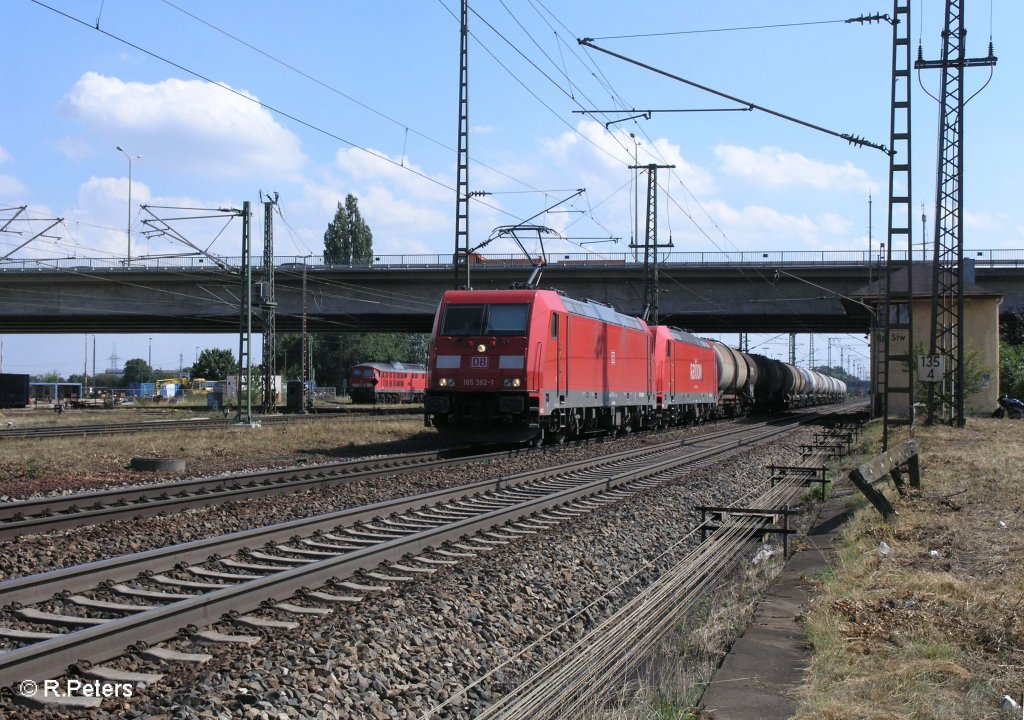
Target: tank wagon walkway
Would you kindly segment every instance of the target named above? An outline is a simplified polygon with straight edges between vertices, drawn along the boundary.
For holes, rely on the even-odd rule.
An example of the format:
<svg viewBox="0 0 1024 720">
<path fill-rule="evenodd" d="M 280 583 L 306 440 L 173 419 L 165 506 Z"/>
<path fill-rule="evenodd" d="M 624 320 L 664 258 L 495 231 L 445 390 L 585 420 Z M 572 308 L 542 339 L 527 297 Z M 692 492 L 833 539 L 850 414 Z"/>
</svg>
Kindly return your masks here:
<svg viewBox="0 0 1024 720">
<path fill-rule="evenodd" d="M 849 511 L 845 500 L 855 491 L 848 482 L 839 485 L 822 507 L 815 523 L 805 537 L 806 546 L 793 555 L 759 604 L 754 616 L 744 633 L 734 644 L 704 694 L 700 706 L 717 720 L 788 720 L 796 713 L 795 691 L 802 685 L 804 670 L 811 658 L 800 619 L 809 602 L 813 589 L 809 581 L 830 566 L 833 536 L 841 527 Z"/>
</svg>

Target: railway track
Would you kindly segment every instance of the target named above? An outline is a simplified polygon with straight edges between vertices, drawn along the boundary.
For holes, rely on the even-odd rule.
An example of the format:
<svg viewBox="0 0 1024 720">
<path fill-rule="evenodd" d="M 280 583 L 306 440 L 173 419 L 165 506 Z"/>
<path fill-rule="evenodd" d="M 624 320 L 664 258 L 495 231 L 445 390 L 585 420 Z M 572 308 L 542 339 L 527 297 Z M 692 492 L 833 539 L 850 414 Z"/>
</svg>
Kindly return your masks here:
<svg viewBox="0 0 1024 720">
<path fill-rule="evenodd" d="M 0 504 L 0 540 L 9 540 L 26 534 L 43 533 L 115 520 L 145 517 L 197 507 L 264 496 L 296 493 L 338 484 L 427 469 L 441 469 L 456 464 L 483 461 L 525 452 L 521 450 L 481 453 L 470 450 L 430 451 L 378 458 L 361 459 L 304 467 L 296 467 L 207 478 L 195 478 L 165 483 L 127 486 L 106 490 L 36 498 Z"/>
<path fill-rule="evenodd" d="M 144 421 L 140 422 L 14 428 L 0 429 L 0 441 L 8 439 L 43 438 L 108 434 L 122 434 L 171 429 L 188 430 L 230 427 L 234 422 L 233 417 L 207 417 L 198 418 Z M 262 424 L 276 424 L 328 419 L 344 421 L 355 421 L 370 418 L 406 417 L 423 413 L 421 408 L 390 408 L 386 410 L 373 409 L 337 411 L 307 414 L 257 416 L 256 420 Z"/>
<path fill-rule="evenodd" d="M 430 451 L 378 458 L 352 460 L 307 467 L 299 467 L 122 487 L 105 490 L 34 498 L 0 504 L 0 542 L 28 534 L 39 534 L 110 521 L 147 517 L 191 508 L 272 495 L 291 494 L 356 481 L 429 469 L 439 469 L 467 462 L 482 462 L 516 455 L 530 450 L 518 448 L 487 453 L 469 449 Z"/>
<path fill-rule="evenodd" d="M 235 533 L 0 583 L 0 606 L 10 607 L 0 637 L 22 646 L 0 654 L 0 687 L 25 679 L 55 677 L 80 658 L 99 663 L 121 654 L 127 646 L 155 658 L 180 659 L 174 651 L 149 647 L 177 635 L 183 627 L 194 640 L 226 639 L 198 629 L 223 616 L 239 627 L 289 627 L 291 622 L 273 617 L 330 613 L 332 606 L 349 603 L 510 542 L 518 536 L 541 531 L 673 477 L 681 468 L 714 461 L 743 447 L 776 438 L 817 417 L 805 416 L 735 427 L 719 434 L 689 438 L 556 467 Z M 101 672 L 82 665 L 84 674 Z"/>
</svg>

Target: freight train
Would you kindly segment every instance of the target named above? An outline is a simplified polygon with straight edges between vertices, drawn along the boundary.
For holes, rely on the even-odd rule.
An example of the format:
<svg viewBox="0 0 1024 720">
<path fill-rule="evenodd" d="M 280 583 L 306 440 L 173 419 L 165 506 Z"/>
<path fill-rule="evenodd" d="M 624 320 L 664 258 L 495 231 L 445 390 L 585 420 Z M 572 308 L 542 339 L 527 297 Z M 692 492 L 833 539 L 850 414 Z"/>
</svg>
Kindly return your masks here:
<svg viewBox="0 0 1024 720">
<path fill-rule="evenodd" d="M 556 290 L 514 289 L 510 290 L 454 290 L 445 292 L 435 317 L 429 361 L 429 382 L 424 403 L 426 425 L 480 439 L 558 442 L 587 435 L 657 428 L 743 415 L 753 411 L 774 412 L 788 408 L 838 402 L 845 398 L 846 386 L 842 381 L 758 355 L 744 353 L 673 327 L 651 325 L 598 302 L 573 299 Z"/>
<path fill-rule="evenodd" d="M 421 364 L 394 362 L 366 362 L 354 366 L 349 377 L 349 395 L 353 402 L 366 403 L 422 402 L 424 398 L 427 378 L 427 368 Z"/>
</svg>

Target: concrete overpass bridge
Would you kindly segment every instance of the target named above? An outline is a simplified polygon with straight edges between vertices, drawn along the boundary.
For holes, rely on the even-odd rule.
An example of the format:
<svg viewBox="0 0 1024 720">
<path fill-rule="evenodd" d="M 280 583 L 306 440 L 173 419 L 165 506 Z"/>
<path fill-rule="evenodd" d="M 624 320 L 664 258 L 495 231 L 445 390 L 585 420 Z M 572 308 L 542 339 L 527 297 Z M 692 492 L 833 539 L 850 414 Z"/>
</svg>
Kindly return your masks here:
<svg viewBox="0 0 1024 720">
<path fill-rule="evenodd" d="M 0 265 L 0 333 L 78 333 L 237 332 L 241 286 L 237 259 L 224 259 L 228 269 L 206 258 L 137 259 L 129 267 L 123 260 L 71 259 L 6 261 Z M 871 313 L 849 297 L 881 276 L 881 259 L 864 251 L 786 252 L 672 253 L 659 267 L 661 321 L 697 332 L 868 332 Z M 450 255 L 376 256 L 371 264 L 350 267 L 324 266 L 315 258 L 275 257 L 277 328 L 280 333 L 299 331 L 305 303 L 311 332 L 428 332 L 442 292 L 454 284 Z M 569 295 L 609 303 L 626 313 L 641 313 L 643 266 L 629 255 L 549 254 L 540 287 L 556 287 Z M 969 251 L 978 285 L 1004 295 L 1002 311 L 1024 307 L 1024 250 Z M 489 256 L 470 258 L 470 283 L 474 289 L 501 289 L 526 280 L 532 268 L 524 258 Z M 253 283 L 261 282 L 261 270 L 254 268 Z M 259 332 L 258 316 L 253 318 L 253 332 Z"/>
</svg>

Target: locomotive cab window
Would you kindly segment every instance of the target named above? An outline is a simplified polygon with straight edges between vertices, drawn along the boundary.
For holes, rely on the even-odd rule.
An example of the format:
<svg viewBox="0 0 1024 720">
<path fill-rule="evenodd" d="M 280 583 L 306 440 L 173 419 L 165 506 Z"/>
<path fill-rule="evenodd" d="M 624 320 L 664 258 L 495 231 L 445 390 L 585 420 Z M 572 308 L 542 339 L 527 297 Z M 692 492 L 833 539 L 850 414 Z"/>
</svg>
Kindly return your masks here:
<svg viewBox="0 0 1024 720">
<path fill-rule="evenodd" d="M 442 336 L 469 336 L 482 334 L 485 305 L 448 305 L 445 310 L 441 331 Z"/>
<path fill-rule="evenodd" d="M 551 338 L 554 339 L 558 338 L 559 332 L 559 318 L 558 314 L 552 313 L 551 332 Z"/>
<path fill-rule="evenodd" d="M 501 304 L 499 305 L 490 305 L 487 315 L 487 328 L 485 335 L 526 335 L 528 320 L 529 304 Z"/>
</svg>

